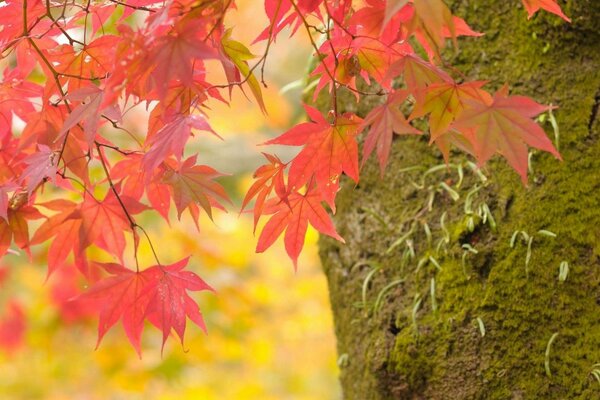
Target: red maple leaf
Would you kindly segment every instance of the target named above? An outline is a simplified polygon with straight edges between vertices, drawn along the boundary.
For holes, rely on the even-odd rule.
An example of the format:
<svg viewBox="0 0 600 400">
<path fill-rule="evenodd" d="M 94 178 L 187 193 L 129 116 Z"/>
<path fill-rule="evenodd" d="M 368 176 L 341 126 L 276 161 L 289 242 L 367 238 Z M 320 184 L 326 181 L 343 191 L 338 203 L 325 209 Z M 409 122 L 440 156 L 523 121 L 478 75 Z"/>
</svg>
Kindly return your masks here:
<svg viewBox="0 0 600 400">
<path fill-rule="evenodd" d="M 148 296 L 149 300 L 145 315 L 150 322 L 163 332 L 163 347 L 171 331 L 174 330 L 183 345 L 187 316 L 206 333 L 206 327 L 197 304 L 186 291 L 215 291 L 209 285 L 196 274 L 190 271 L 183 271 L 190 258 L 186 258 L 174 264 L 161 266 L 154 266 L 146 270 L 152 277 L 152 285 L 148 286 L 144 294 Z"/>
<path fill-rule="evenodd" d="M 197 304 L 186 291 L 214 290 L 192 271 L 182 271 L 188 263 L 189 257 L 170 265 L 154 265 L 142 271 L 134 271 L 119 264 L 111 263 L 96 263 L 112 276 L 97 281 L 88 291 L 72 300 L 90 302 L 96 305 L 100 314 L 98 330 L 98 347 L 106 332 L 120 320 L 129 340 L 139 355 L 141 355 L 140 340 L 146 318 L 163 332 L 163 346 L 173 328 L 183 342 L 187 316 L 201 328 L 207 331 Z"/>
<path fill-rule="evenodd" d="M 454 123 L 452 128 L 462 133 L 471 145 L 479 163 L 483 164 L 497 152 L 507 159 L 508 163 L 520 174 L 523 182 L 527 183 L 528 157 L 528 146 L 549 152 L 560 159 L 560 155 L 541 127 L 532 120 L 533 117 L 549 109 L 524 96 L 508 96 L 508 88 L 504 85 L 493 97 L 490 102 L 472 101 L 466 100 L 468 106 Z"/>
<path fill-rule="evenodd" d="M 188 158 L 180 164 L 166 163 L 166 171 L 163 176 L 162 182 L 171 187 L 173 199 L 178 213 L 178 219 L 185 209 L 189 208 L 193 215 L 197 214 L 197 205 L 201 206 L 211 219 L 212 217 L 212 206 L 222 208 L 217 199 L 229 200 L 227 195 L 222 186 L 212 179 L 223 176 L 213 168 L 203 165 L 196 165 L 197 155 Z"/>
<path fill-rule="evenodd" d="M 421 134 L 421 132 L 410 125 L 406 119 L 400 108 L 409 93 L 401 90 L 393 93 L 389 95 L 385 103 L 373 109 L 365 118 L 363 122 L 363 126 L 370 126 L 363 148 L 363 154 L 362 163 L 363 165 L 376 147 L 378 156 L 381 174 L 383 176 L 390 152 L 393 134 Z"/>
<path fill-rule="evenodd" d="M 169 155 L 173 154 L 178 160 L 182 157 L 184 147 L 188 140 L 192 134 L 192 129 L 207 131 L 216 135 L 203 116 L 189 115 L 175 118 L 166 124 L 147 140 L 147 144 L 150 148 L 143 158 L 143 165 L 147 175 L 148 180 L 154 175 L 154 171 Z"/>
<path fill-rule="evenodd" d="M 568 22 L 571 22 L 570 18 L 567 17 L 562 11 L 561 7 L 557 4 L 555 0 L 521 0 L 528 14 L 528 18 L 531 18 L 539 9 L 543 9 L 549 12 L 559 16 Z"/>
<path fill-rule="evenodd" d="M 81 215 L 78 208 L 78 204 L 67 200 L 57 199 L 39 205 L 57 213 L 46 219 L 36 231 L 31 241 L 33 245 L 41 243 L 52 238 L 47 254 L 48 270 L 47 276 L 50 276 L 57 268 L 63 264 L 69 254 L 73 252 L 76 258 L 80 262 L 82 257 L 79 234 L 81 227 Z M 83 263 L 77 262 L 76 264 L 80 269 L 84 269 Z M 88 271 L 84 270 L 84 274 Z"/>
<path fill-rule="evenodd" d="M 275 139 L 269 140 L 264 144 L 277 144 L 297 146 L 305 145 L 300 152 L 291 162 L 288 182 L 291 188 L 297 190 L 309 182 L 314 175 L 318 191 L 322 193 L 325 200 L 334 209 L 334 200 L 338 187 L 339 176 L 344 173 L 357 182 L 359 178 L 358 157 L 358 145 L 356 140 L 362 120 L 355 115 L 339 116 L 332 125 L 323 117 L 319 111 L 309 106 L 305 106 L 306 111 L 313 122 L 302 123 L 292 128 Z"/>
<path fill-rule="evenodd" d="M 91 302 L 99 312 L 98 338 L 96 348 L 98 347 L 106 332 L 120 320 L 129 340 L 138 353 L 141 354 L 140 343 L 144 320 L 150 298 L 145 292 L 148 286 L 153 283 L 154 276 L 149 269 L 139 272 L 134 271 L 114 263 L 95 263 L 111 275 L 95 283 L 90 289 L 73 300 L 78 301 Z"/>
<path fill-rule="evenodd" d="M 79 232 L 79 251 L 81 252 L 91 245 L 95 244 L 109 253 L 118 256 L 121 260 L 125 246 L 125 240 L 124 231 L 130 231 L 133 229 L 129 220 L 122 207 L 122 201 L 130 216 L 137 214 L 145 210 L 145 206 L 133 199 L 124 196 L 120 196 L 121 203 L 111 190 L 109 191 L 104 199 L 100 201 L 90 196 L 86 196 L 78 211 L 81 221 Z"/>
<path fill-rule="evenodd" d="M 453 82 L 448 82 L 434 83 L 428 86 L 423 100 L 417 102 L 410 117 L 410 120 L 429 114 L 429 128 L 431 135 L 431 142 L 435 141 L 439 136 L 447 132 L 450 125 L 462 112 L 465 108 L 465 102 L 470 100 L 475 101 L 488 102 L 491 100 L 489 94 L 480 88 L 487 82 L 481 81 L 474 81 L 461 84 Z"/>
<path fill-rule="evenodd" d="M 28 220 L 34 220 L 43 218 L 43 216 L 35 207 L 25 204 L 21 204 L 22 200 L 27 198 L 27 194 L 22 192 L 16 191 L 11 197 L 11 199 L 8 203 L 9 206 L 6 214 L 6 218 L 0 216 L 0 257 L 4 256 L 10 246 L 12 241 L 20 248 L 29 253 L 29 246 L 32 244 L 29 237 L 29 229 Z"/>
<path fill-rule="evenodd" d="M 253 211 L 254 217 L 254 229 L 256 229 L 257 222 L 262 214 L 265 201 L 274 188 L 278 197 L 283 200 L 287 201 L 287 192 L 284 180 L 284 172 L 286 165 L 276 156 L 265 153 L 263 154 L 270 164 L 261 165 L 255 172 L 253 176 L 256 180 L 248 190 L 243 200 L 241 211 L 243 211 L 251 200 L 256 197 Z"/>
<path fill-rule="evenodd" d="M 273 214 L 263 228 L 256 247 L 256 252 L 260 253 L 268 249 L 285 230 L 285 235 L 284 239 L 286 251 L 297 269 L 297 261 L 303 247 L 306 233 L 309 223 L 321 233 L 328 235 L 342 242 L 345 242 L 337 233 L 330 217 L 322 206 L 322 198 L 313 185 L 304 195 L 293 191 L 288 198 L 288 204 L 275 198 L 267 207 L 266 214 Z"/>
<path fill-rule="evenodd" d="M 26 157 L 23 161 L 27 166 L 24 170 L 21 176 L 21 180 L 26 182 L 27 191 L 29 196 L 45 178 L 49 178 L 55 180 L 57 168 L 56 162 L 57 156 L 55 152 L 45 145 L 38 145 L 39 151 Z"/>
</svg>

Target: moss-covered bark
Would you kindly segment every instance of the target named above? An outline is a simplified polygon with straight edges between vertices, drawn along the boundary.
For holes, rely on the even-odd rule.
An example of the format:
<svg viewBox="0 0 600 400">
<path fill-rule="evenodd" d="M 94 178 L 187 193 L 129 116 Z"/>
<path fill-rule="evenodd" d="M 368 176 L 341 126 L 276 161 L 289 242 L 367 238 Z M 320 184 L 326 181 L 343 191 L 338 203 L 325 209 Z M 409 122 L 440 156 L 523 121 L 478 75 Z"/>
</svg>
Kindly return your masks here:
<svg viewBox="0 0 600 400">
<path fill-rule="evenodd" d="M 325 238 L 320 241 L 321 256 L 329 283 L 341 364 L 341 379 L 346 399 L 600 399 L 600 385 L 590 373 L 600 360 L 600 135 L 598 109 L 600 98 L 600 2 L 596 0 L 567 1 L 564 11 L 574 19 L 570 25 L 544 12 L 528 22 L 518 1 L 466 0 L 453 2 L 454 10 L 486 35 L 481 38 L 460 40 L 460 52 L 450 62 L 472 78 L 488 79 L 495 88 L 508 81 L 514 93 L 527 94 L 542 102 L 561 106 L 555 113 L 560 129 L 562 163 L 542 153 L 533 154 L 529 188 L 521 186 L 518 176 L 502 162 L 492 162 L 483 172 L 489 178 L 486 182 L 469 168 L 460 154 L 454 155 L 452 162 L 464 164 L 464 178 L 457 192 L 461 197 L 455 202 L 441 183 L 456 187 L 459 177 L 456 169 L 425 170 L 442 163 L 441 157 L 420 138 L 402 138 L 394 142 L 392 160 L 382 181 L 375 162 L 367 163 L 357 187 L 347 181 L 338 198 L 337 228 L 347 242 L 346 246 Z M 560 262 L 569 262 L 570 270 L 564 283 L 558 279 Z M 488 206 L 495 220 L 481 218 Z M 528 234 L 518 234 L 511 248 L 511 238 L 517 230 Z M 371 105 L 361 104 L 358 111 L 365 113 Z M 551 123 L 545 123 L 548 133 L 552 135 Z M 555 232 L 554 238 L 539 230 Z"/>
</svg>

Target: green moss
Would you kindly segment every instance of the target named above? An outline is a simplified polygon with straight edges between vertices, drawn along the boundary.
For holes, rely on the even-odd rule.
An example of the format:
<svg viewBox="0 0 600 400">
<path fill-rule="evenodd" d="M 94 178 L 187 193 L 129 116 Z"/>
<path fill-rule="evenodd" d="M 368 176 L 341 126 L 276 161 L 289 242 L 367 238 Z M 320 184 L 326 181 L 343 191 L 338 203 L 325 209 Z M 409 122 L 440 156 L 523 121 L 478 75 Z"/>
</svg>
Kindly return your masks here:
<svg viewBox="0 0 600 400">
<path fill-rule="evenodd" d="M 346 399 L 597 399 L 600 387 L 590 374 L 593 364 L 600 362 L 600 228 L 597 193 L 600 189 L 599 124 L 591 115 L 600 92 L 600 51 L 600 3 L 589 0 L 569 3 L 573 25 L 564 24 L 555 17 L 542 14 L 525 23 L 525 11 L 515 6 L 519 2 L 476 1 L 455 1 L 455 11 L 487 35 L 479 39 L 463 39 L 459 53 L 451 61 L 470 76 L 490 80 L 493 87 L 509 82 L 513 91 L 535 97 L 539 102 L 558 104 L 561 108 L 555 112 L 561 129 L 562 163 L 542 153 L 534 154 L 529 187 L 522 187 L 516 174 L 501 161 L 493 161 L 484 172 L 491 180 L 473 197 L 474 209 L 486 202 L 497 221 L 496 231 L 476 216 L 472 231 L 468 226 L 463 204 L 468 191 L 481 181 L 473 174 L 468 174 L 459 192 L 462 198 L 456 203 L 443 191 L 437 191 L 432 211 L 421 212 L 428 202 L 429 190 L 415 188 L 410 181 L 419 181 L 421 172 L 398 172 L 414 164 L 427 168 L 442 163 L 441 157 L 420 138 L 403 138 L 394 142 L 393 155 L 383 182 L 374 161 L 363 169 L 359 186 L 347 181 L 338 198 L 337 228 L 347 242 L 345 246 L 324 237 L 319 244 L 330 288 L 339 352 L 349 354 L 349 363 L 342 371 L 341 379 Z M 370 267 L 351 267 L 361 261 L 377 262 L 382 267 L 367 287 L 367 309 L 355 306 L 362 302 L 362 285 Z M 416 256 L 407 263 L 404 255 L 405 243 L 388 253 L 389 246 L 412 228 L 411 238 Z M 528 246 L 520 238 L 512 249 L 510 239 L 517 229 L 533 236 L 529 274 L 524 273 Z M 405 281 L 389 290 L 378 313 L 368 311 L 383 286 L 401 277 Z M 559 332 L 550 352 L 551 377 L 546 376 L 544 366 L 546 345 L 554 332 Z M 446 170 L 427 176 L 426 188 L 454 177 Z M 342 107 L 366 113 L 374 104 L 359 104 L 344 98 Z M 565 283 L 558 280 L 559 263 L 564 260 L 570 262 L 570 272 Z M 439 222 L 444 211 L 451 242 L 447 245 L 436 246 L 446 235 Z M 441 264 L 441 271 L 429 262 L 417 268 L 419 259 L 431 255 Z M 430 281 L 435 278 L 437 311 L 432 310 Z M 463 270 L 464 243 L 478 250 L 477 254 L 468 253 Z M 373 210 L 393 231 L 389 231 L 363 208 Z M 541 228 L 557 233 L 556 239 L 538 234 Z M 431 244 L 422 227 L 425 222 L 432 230 Z M 415 295 L 423 300 L 414 315 Z M 485 325 L 485 337 L 481 335 L 477 317 Z M 455 155 L 452 162 L 460 162 L 462 156 Z"/>
</svg>

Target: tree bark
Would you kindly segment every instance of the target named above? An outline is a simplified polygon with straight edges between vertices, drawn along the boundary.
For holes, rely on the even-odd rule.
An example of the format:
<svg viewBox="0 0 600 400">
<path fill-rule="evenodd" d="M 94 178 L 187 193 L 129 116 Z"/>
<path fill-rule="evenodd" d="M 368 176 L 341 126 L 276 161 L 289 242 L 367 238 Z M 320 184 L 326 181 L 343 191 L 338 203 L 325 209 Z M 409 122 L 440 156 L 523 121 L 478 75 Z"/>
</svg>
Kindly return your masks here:
<svg viewBox="0 0 600 400">
<path fill-rule="evenodd" d="M 561 1 L 564 10 L 574 21 L 570 24 L 542 11 L 528 22 L 519 1 L 465 0 L 452 2 L 453 11 L 486 36 L 459 40 L 459 52 L 447 54 L 447 59 L 471 79 L 487 79 L 492 89 L 509 82 L 513 93 L 529 95 L 540 102 L 561 107 L 554 111 L 560 130 L 559 141 L 562 163 L 547 154 L 533 153 L 529 185 L 525 188 L 504 161 L 493 161 L 481 171 L 486 178 L 469 168 L 466 157 L 453 153 L 450 163 L 463 166 L 464 178 L 459 186 L 458 168 L 429 169 L 444 163 L 440 155 L 422 138 L 399 138 L 394 141 L 392 159 L 383 180 L 373 159 L 363 169 L 359 186 L 346 179 L 338 198 L 336 225 L 346 244 L 323 237 L 320 242 L 320 254 L 328 280 L 336 330 L 343 391 L 347 400 L 412 399 L 600 399 L 600 384 L 591 373 L 600 358 L 600 213 L 599 206 L 600 173 L 599 110 L 600 98 L 600 2 L 596 0 Z M 564 260 L 570 268 L 565 280 L 559 280 L 559 267 Z M 555 134 L 549 118 L 543 124 L 551 138 Z M 365 102 L 357 108 L 363 115 L 373 106 Z M 356 107 L 351 98 L 341 104 L 348 110 Z M 460 197 L 456 202 L 444 184 L 454 189 Z M 485 213 L 488 207 L 494 220 Z"/>
</svg>

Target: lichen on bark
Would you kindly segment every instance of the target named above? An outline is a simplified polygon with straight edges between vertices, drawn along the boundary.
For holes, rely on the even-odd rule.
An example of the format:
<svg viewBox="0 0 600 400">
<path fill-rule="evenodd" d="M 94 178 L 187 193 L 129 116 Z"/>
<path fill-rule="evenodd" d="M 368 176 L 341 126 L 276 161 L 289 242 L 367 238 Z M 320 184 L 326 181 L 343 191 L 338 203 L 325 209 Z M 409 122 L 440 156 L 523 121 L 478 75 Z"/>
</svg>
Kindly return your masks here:
<svg viewBox="0 0 600 400">
<path fill-rule="evenodd" d="M 341 378 L 345 399 L 600 399 L 600 386 L 590 373 L 594 364 L 600 361 L 600 219 L 598 191 L 600 187 L 600 124 L 597 117 L 600 83 L 600 1 L 567 2 L 565 10 L 574 22 L 570 25 L 551 15 L 539 14 L 528 22 L 517 1 L 451 1 L 453 10 L 486 36 L 460 40 L 458 53 L 447 53 L 448 61 L 472 79 L 488 79 L 492 88 L 509 82 L 512 91 L 561 107 L 554 112 L 560 127 L 560 150 L 564 161 L 560 162 L 545 154 L 533 153 L 529 186 L 525 187 L 503 161 L 492 161 L 483 171 L 487 181 L 470 169 L 464 156 L 453 153 L 450 164 L 463 166 L 464 178 L 458 188 L 459 175 L 456 168 L 441 168 L 425 174 L 432 167 L 443 164 L 441 156 L 429 146 L 424 138 L 404 137 L 394 141 L 393 153 L 383 181 L 373 160 L 363 168 L 358 186 L 347 180 L 338 196 L 336 227 L 347 243 L 343 245 L 325 237 L 320 240 L 320 253 L 329 284 L 339 350 L 343 360 Z M 373 104 L 354 104 L 351 96 L 340 101 L 340 107 L 356 109 L 364 115 Z M 570 271 L 564 283 L 558 279 L 560 262 L 569 262 Z M 443 184 L 455 189 L 460 197 L 456 202 Z M 487 206 L 495 220 L 482 220 Z M 553 133 L 550 123 L 543 125 L 552 137 Z M 513 234 L 523 230 L 527 235 L 519 233 L 511 246 Z M 548 348 L 549 339 L 556 333 L 555 339 Z"/>
</svg>

